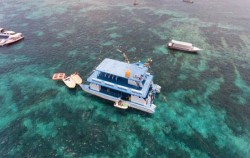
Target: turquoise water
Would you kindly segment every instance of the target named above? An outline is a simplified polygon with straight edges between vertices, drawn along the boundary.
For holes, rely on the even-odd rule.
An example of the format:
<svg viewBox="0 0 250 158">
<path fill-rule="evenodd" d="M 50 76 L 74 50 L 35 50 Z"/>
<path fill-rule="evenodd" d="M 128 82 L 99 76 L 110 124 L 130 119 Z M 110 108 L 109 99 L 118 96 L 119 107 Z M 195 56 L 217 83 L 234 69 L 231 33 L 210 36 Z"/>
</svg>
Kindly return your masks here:
<svg viewBox="0 0 250 158">
<path fill-rule="evenodd" d="M 138 1 L 139 5 L 133 7 L 133 1 L 97 0 L 79 0 L 75 1 L 57 0 L 26 0 L 22 1 L 12 0 L 2 0 L 0 10 L 0 27 L 24 33 L 25 39 L 15 44 L 0 48 L 0 157 L 104 157 L 238 157 L 250 157 L 250 21 L 249 13 L 250 3 L 244 0 L 230 2 L 225 0 L 198 0 L 193 4 L 170 0 Z M 131 62 L 144 61 L 148 58 L 153 58 L 151 73 L 155 75 L 154 82 L 162 86 L 162 93 L 158 95 L 155 103 L 157 107 L 155 114 L 151 115 L 131 108 L 125 111 L 113 107 L 113 103 L 93 96 L 84 92 L 78 87 L 71 91 L 61 82 L 50 80 L 54 72 L 64 72 L 70 74 L 76 71 L 85 79 L 92 70 L 105 58 L 124 60 L 122 54 L 117 51 L 118 48 L 126 52 Z M 172 39 L 191 42 L 204 50 L 196 55 L 166 49 L 165 44 Z"/>
</svg>

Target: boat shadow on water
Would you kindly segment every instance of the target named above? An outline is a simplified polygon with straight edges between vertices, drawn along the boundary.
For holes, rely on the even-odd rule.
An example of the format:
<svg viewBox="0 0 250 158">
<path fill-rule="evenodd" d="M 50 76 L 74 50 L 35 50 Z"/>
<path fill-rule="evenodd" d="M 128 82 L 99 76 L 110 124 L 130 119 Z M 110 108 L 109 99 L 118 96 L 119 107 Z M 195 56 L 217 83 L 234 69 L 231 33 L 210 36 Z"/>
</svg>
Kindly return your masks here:
<svg viewBox="0 0 250 158">
<path fill-rule="evenodd" d="M 169 53 L 174 56 L 178 53 L 181 53 L 193 55 L 198 55 L 200 54 L 196 52 L 182 51 L 171 49 L 169 49 Z"/>
</svg>

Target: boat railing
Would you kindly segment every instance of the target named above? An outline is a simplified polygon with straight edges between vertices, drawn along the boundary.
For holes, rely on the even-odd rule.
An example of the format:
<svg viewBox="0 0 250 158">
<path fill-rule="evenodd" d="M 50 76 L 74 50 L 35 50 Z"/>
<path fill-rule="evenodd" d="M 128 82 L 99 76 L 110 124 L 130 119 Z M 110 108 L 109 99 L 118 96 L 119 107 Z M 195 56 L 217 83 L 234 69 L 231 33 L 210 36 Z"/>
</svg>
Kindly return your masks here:
<svg viewBox="0 0 250 158">
<path fill-rule="evenodd" d="M 142 95 L 142 92 L 135 90 L 132 89 L 131 91 L 134 93 Z"/>
<path fill-rule="evenodd" d="M 120 85 L 116 86 L 120 89 L 128 91 L 127 90 L 129 89 L 123 86 L 118 86 Z"/>
<path fill-rule="evenodd" d="M 91 79 L 94 81 L 100 83 L 102 83 L 102 81 L 98 79 L 94 78 Z"/>
<path fill-rule="evenodd" d="M 106 85 L 113 86 L 114 86 L 114 84 L 106 81 L 104 82 Z"/>
</svg>

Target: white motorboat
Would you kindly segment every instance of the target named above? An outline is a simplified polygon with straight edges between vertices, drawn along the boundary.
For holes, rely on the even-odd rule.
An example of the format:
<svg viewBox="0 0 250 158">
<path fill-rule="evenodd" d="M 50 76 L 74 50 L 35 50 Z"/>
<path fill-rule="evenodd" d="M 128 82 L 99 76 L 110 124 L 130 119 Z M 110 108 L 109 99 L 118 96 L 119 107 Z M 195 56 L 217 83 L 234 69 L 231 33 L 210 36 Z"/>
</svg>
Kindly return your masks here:
<svg viewBox="0 0 250 158">
<path fill-rule="evenodd" d="M 184 51 L 191 52 L 195 53 L 201 50 L 200 48 L 193 46 L 193 44 L 191 43 L 184 42 L 173 40 L 170 41 L 172 42 L 169 42 L 167 46 L 172 49 L 180 50 Z"/>
<path fill-rule="evenodd" d="M 2 31 L 2 28 L 0 28 L 0 46 L 2 46 L 14 43 L 24 38 L 25 37 L 21 34 L 23 33 L 16 33 L 12 34 L 14 33 L 10 31 L 6 33 Z"/>
<path fill-rule="evenodd" d="M 13 35 L 9 35 L 9 36 L 6 40 L 4 44 L 3 42 L 3 45 L 1 46 L 11 44 L 16 42 L 24 38 L 25 37 L 21 34 L 23 33 L 17 33 Z"/>
</svg>

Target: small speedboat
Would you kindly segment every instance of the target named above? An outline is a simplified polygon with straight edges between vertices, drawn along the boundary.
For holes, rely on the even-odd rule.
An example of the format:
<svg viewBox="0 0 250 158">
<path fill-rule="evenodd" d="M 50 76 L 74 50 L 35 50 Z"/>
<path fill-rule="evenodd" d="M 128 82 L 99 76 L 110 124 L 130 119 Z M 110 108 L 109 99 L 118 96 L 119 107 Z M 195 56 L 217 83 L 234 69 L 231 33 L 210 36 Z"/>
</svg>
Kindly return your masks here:
<svg viewBox="0 0 250 158">
<path fill-rule="evenodd" d="M 72 76 L 69 76 L 65 78 L 64 77 L 63 81 L 67 86 L 67 87 L 71 88 L 75 88 L 76 84 L 75 81 L 70 77 Z"/>
<path fill-rule="evenodd" d="M 127 103 L 120 100 L 118 102 L 117 100 L 114 104 L 115 107 L 123 109 L 127 109 L 128 108 L 128 104 Z"/>
<path fill-rule="evenodd" d="M 187 52 L 191 52 L 195 53 L 201 50 L 201 49 L 194 46 L 193 45 L 193 44 L 185 42 L 178 41 L 174 40 L 171 40 L 171 42 L 169 42 L 167 46 L 168 46 L 168 48 L 179 50 L 185 51 Z"/>
<path fill-rule="evenodd" d="M 25 37 L 21 34 L 23 33 L 17 33 L 13 35 L 7 35 L 8 34 L 4 35 L 0 34 L 0 38 L 1 36 L 5 38 L 5 40 L 4 38 L 5 42 L 1 39 L 0 47 L 1 46 L 2 46 L 14 43 L 24 38 Z M 7 38 L 5 37 L 7 36 Z"/>
<path fill-rule="evenodd" d="M 75 73 L 71 75 L 71 77 L 74 81 L 76 84 L 81 84 L 82 83 L 82 79 L 76 71 Z"/>
<path fill-rule="evenodd" d="M 183 2 L 191 3 L 195 3 L 194 2 L 193 0 L 183 0 Z"/>
</svg>

